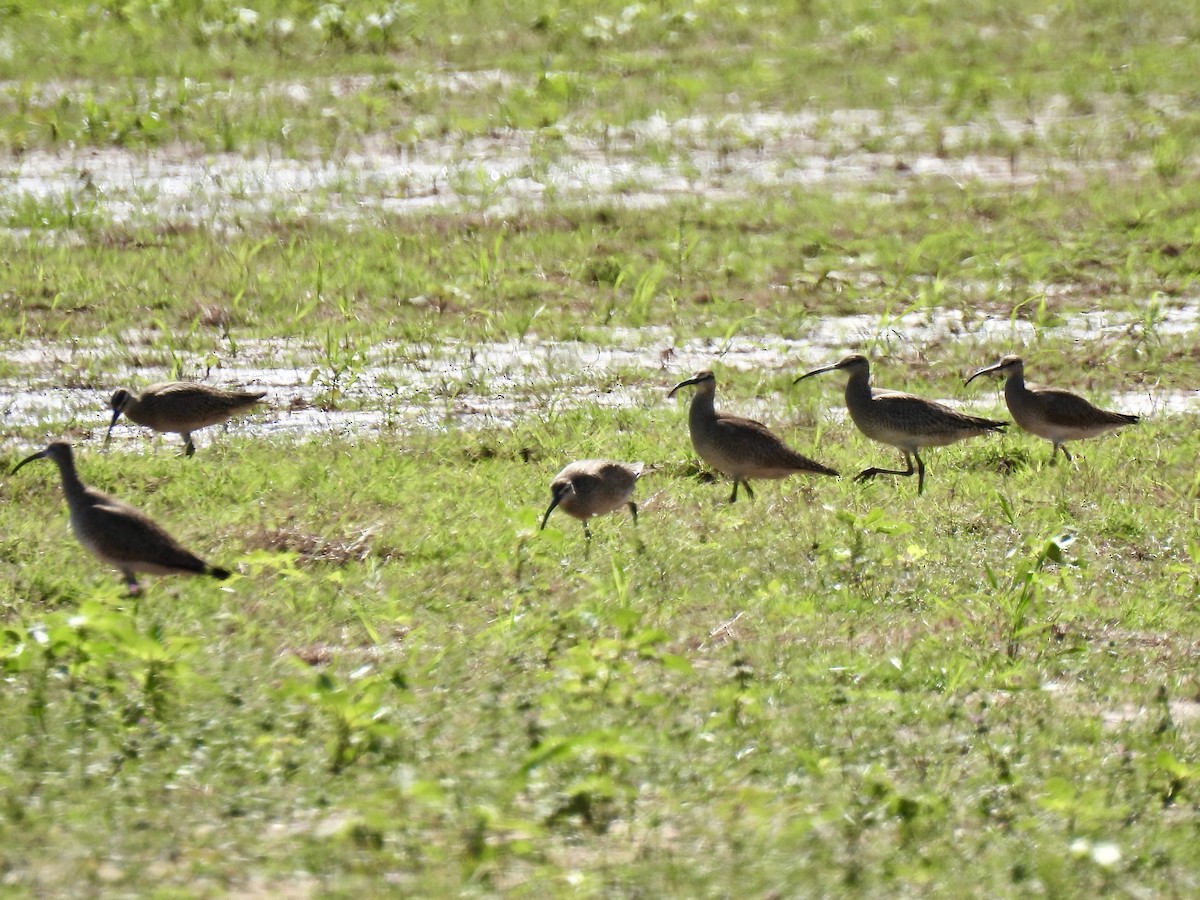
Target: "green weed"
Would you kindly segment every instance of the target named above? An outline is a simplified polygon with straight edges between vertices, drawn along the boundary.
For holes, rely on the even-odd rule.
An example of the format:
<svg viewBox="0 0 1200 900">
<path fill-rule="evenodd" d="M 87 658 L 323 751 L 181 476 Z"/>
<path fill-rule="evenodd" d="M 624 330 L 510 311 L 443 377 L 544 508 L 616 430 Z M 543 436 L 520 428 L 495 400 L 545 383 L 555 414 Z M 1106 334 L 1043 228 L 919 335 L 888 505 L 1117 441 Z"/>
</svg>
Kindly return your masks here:
<svg viewBox="0 0 1200 900">
<path fill-rule="evenodd" d="M 1196 882 L 1198 560 L 1194 413 L 1165 413 L 1082 447 L 1076 466 L 1045 466 L 1045 443 L 1020 432 L 937 451 L 923 496 L 904 483 L 792 478 L 756 486 L 757 501 L 728 505 L 694 474 L 683 412 L 662 402 L 682 355 L 754 353 L 757 391 L 783 405 L 770 422 L 846 473 L 885 451 L 827 412 L 836 394 L 785 394 L 804 353 L 884 352 L 880 384 L 963 402 L 962 377 L 1010 351 L 1026 354 L 1040 381 L 1086 392 L 1190 390 L 1198 380 L 1193 316 L 1200 220 L 1192 147 L 1196 11 L 1185 5 L 919 4 L 900 13 L 874 2 L 779 4 L 333 3 L 70 3 L 0 10 L 0 138 L 19 189 L 1 203 L 0 374 L 9 392 L 4 472 L 47 437 L 71 437 L 85 481 L 139 505 L 238 576 L 227 582 L 151 575 L 136 608 L 119 595 L 119 578 L 73 540 L 51 474 L 0 478 L 1 867 L 8 890 L 41 895 L 188 893 L 534 894 L 683 896 L 1169 894 Z M 184 461 L 158 443 L 100 447 L 104 408 L 78 413 L 125 375 L 195 376 L 264 359 L 307 375 L 321 405 L 378 410 L 383 429 L 286 439 L 233 432 Z M 624 512 L 595 521 L 590 551 L 573 521 L 538 531 L 550 478 L 567 461 L 592 455 L 645 460 L 636 541 Z M 525 382 L 521 363 L 485 365 L 497 343 L 616 342 L 630 354 L 608 368 L 558 359 Z M 336 170 L 324 187 L 272 196 L 207 152 Z M 100 189 L 109 160 L 135 174 L 167 160 L 222 184 L 181 200 L 155 183 Z M 26 390 L 83 396 L 66 415 L 21 420 Z M 578 194 L 561 178 L 580 163 L 617 168 L 614 188 Z M 58 182 L 37 183 L 40 167 L 75 158 Z M 616 409 L 594 391 L 612 386 L 637 399 Z M 687 194 L 658 197 L 657 165 Z M 363 182 L 383 147 L 396 168 Z M 443 161 L 433 184 L 406 162 Z M 462 429 L 467 403 L 489 424 Z"/>
</svg>

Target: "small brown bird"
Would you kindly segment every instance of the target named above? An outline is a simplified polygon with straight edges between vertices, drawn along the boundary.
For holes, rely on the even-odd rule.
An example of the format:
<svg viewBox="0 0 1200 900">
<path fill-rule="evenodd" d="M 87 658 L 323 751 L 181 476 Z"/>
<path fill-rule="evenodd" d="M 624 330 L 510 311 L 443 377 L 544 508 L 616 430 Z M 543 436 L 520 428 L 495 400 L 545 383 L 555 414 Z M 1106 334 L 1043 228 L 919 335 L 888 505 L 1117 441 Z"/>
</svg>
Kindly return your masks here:
<svg viewBox="0 0 1200 900">
<path fill-rule="evenodd" d="M 105 441 L 111 437 L 111 432 L 122 412 L 133 422 L 159 432 L 181 434 L 185 443 L 185 455 L 190 456 L 196 452 L 191 433 L 201 428 L 224 422 L 232 416 L 251 409 L 265 396 L 265 391 L 250 392 L 227 390 L 192 382 L 170 382 L 151 385 L 135 396 L 125 389 L 119 389 L 114 393 L 111 403 L 113 415 Z"/>
<path fill-rule="evenodd" d="M 704 370 L 674 386 L 668 394 L 669 399 L 681 388 L 691 385 L 696 386 L 689 412 L 689 428 L 691 440 L 698 455 L 714 468 L 733 479 L 734 486 L 729 502 L 736 502 L 739 483 L 744 486 L 752 500 L 754 496 L 748 478 L 779 479 L 798 472 L 806 472 L 838 477 L 837 471 L 809 459 L 794 451 L 760 422 L 714 411 L 716 380 L 713 371 Z"/>
<path fill-rule="evenodd" d="M 864 356 L 856 354 L 845 357 L 837 363 L 811 371 L 796 378 L 794 383 L 809 377 L 834 370 L 846 371 L 849 375 L 845 391 L 845 402 L 851 418 L 862 433 L 873 440 L 896 447 L 904 453 L 907 470 L 891 470 L 874 467 L 864 470 L 855 477 L 856 482 L 868 480 L 879 474 L 914 475 L 914 458 L 918 477 L 918 494 L 922 494 L 925 468 L 918 451 L 923 447 L 944 446 L 970 437 L 1005 428 L 1007 423 L 961 413 L 942 404 L 906 393 L 870 387 L 869 361 Z"/>
<path fill-rule="evenodd" d="M 1006 403 L 1017 424 L 1027 431 L 1052 442 L 1053 447 L 1050 463 L 1054 464 L 1059 448 L 1069 462 L 1074 459 L 1064 445 L 1064 441 L 1088 438 L 1140 421 L 1138 416 L 1102 410 L 1081 397 L 1061 389 L 1042 387 L 1028 387 L 1024 380 L 1024 362 L 1019 356 L 1006 355 L 997 364 L 978 370 L 965 381 L 966 385 L 981 375 L 996 373 L 1006 376 L 1004 391 Z"/>
<path fill-rule="evenodd" d="M 638 510 L 636 503 L 631 499 L 638 479 L 643 474 L 644 466 L 641 462 L 627 463 L 601 459 L 590 459 L 570 463 L 557 474 L 551 484 L 552 501 L 543 518 L 541 529 L 545 528 L 551 512 L 557 507 L 582 522 L 586 538 L 590 540 L 591 536 L 588 521 L 591 517 L 615 511 L 622 506 L 628 506 L 636 526 Z"/>
<path fill-rule="evenodd" d="M 218 579 L 229 578 L 228 570 L 211 565 L 186 549 L 144 513 L 120 500 L 83 484 L 77 475 L 70 443 L 57 441 L 16 464 L 13 475 L 26 464 L 38 459 L 50 459 L 58 466 L 69 511 L 72 529 L 78 541 L 97 558 L 114 566 L 122 573 L 131 595 L 140 593 L 136 572 L 155 574 L 189 573 L 209 575 Z"/>
</svg>

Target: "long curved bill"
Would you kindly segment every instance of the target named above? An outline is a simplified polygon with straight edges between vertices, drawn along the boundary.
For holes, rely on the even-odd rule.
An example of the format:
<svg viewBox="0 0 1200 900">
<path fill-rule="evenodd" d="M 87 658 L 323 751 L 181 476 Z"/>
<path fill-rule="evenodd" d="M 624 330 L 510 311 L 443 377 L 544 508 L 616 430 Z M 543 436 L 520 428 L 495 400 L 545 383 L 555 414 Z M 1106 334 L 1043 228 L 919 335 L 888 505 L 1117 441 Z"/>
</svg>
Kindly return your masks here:
<svg viewBox="0 0 1200 900">
<path fill-rule="evenodd" d="M 808 372 L 799 376 L 794 380 L 793 384 L 810 377 L 839 369 L 839 364 L 831 364 Z"/>
<path fill-rule="evenodd" d="M 540 526 L 539 530 L 544 530 L 550 515 L 560 502 L 563 494 L 559 493 L 555 494 L 550 505 L 546 511 Z"/>
<path fill-rule="evenodd" d="M 668 399 L 674 396 L 677 391 L 681 388 L 699 383 L 702 378 L 699 376 L 693 376 L 675 385 L 668 393 Z"/>
<path fill-rule="evenodd" d="M 106 435 L 105 441 L 106 445 L 111 439 L 111 433 L 121 414 L 121 410 L 115 410 Z"/>
<path fill-rule="evenodd" d="M 20 462 L 13 468 L 10 474 L 14 474 L 26 464 L 35 460 L 45 458 L 45 451 L 43 450 L 31 455 Z"/>
<path fill-rule="evenodd" d="M 1003 367 L 1003 363 L 998 363 L 991 366 L 978 370 L 965 381 L 964 385 L 968 384 L 976 378 L 980 376 L 1000 371 Z"/>
</svg>

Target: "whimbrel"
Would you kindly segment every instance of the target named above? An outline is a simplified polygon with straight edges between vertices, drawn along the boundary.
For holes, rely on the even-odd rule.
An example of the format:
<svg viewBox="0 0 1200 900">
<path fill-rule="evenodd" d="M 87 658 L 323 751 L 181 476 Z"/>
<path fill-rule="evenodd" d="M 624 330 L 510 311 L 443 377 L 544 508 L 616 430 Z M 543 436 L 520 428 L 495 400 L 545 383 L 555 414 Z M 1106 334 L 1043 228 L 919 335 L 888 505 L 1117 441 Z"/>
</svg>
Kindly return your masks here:
<svg viewBox="0 0 1200 900">
<path fill-rule="evenodd" d="M 144 513 L 120 500 L 83 484 L 77 475 L 70 443 L 57 441 L 16 464 L 14 474 L 26 464 L 38 459 L 49 459 L 57 464 L 69 510 L 71 526 L 78 541 L 97 558 L 114 566 L 124 575 L 130 593 L 136 595 L 141 590 L 136 578 L 136 572 L 156 574 L 188 573 L 209 575 L 219 579 L 229 578 L 228 570 L 211 565 L 186 549 Z"/>
<path fill-rule="evenodd" d="M 196 450 L 190 433 L 201 428 L 224 422 L 235 414 L 249 410 L 265 396 L 265 391 L 250 392 L 227 390 L 191 382 L 170 382 L 151 385 L 135 396 L 125 389 L 119 389 L 114 393 L 111 403 L 113 414 L 106 441 L 122 412 L 133 422 L 160 432 L 181 434 L 185 443 L 185 454 L 190 457 Z"/>
<path fill-rule="evenodd" d="M 638 509 L 632 498 L 636 483 L 645 468 L 641 462 L 627 463 L 601 459 L 590 459 L 570 463 L 557 474 L 551 484 L 552 500 L 543 518 L 541 529 L 545 527 L 551 512 L 557 507 L 582 522 L 586 538 L 590 540 L 591 536 L 588 521 L 591 517 L 615 511 L 622 506 L 628 506 L 636 525 Z"/>
<path fill-rule="evenodd" d="M 696 390 L 691 402 L 689 414 L 689 430 L 694 449 L 710 466 L 733 479 L 733 490 L 729 502 L 736 502 L 739 483 L 753 499 L 749 478 L 779 479 L 798 472 L 808 472 L 838 477 L 837 472 L 794 451 L 760 422 L 714 411 L 716 380 L 713 372 L 705 370 L 675 385 L 668 394 L 669 399 L 682 387 L 694 385 Z"/>
<path fill-rule="evenodd" d="M 845 400 L 850 415 L 856 426 L 869 438 L 898 448 L 904 453 L 907 470 L 893 470 L 871 467 L 859 473 L 854 480 L 864 481 L 881 474 L 912 476 L 915 458 L 918 477 L 918 494 L 922 494 L 925 468 L 918 451 L 924 447 L 941 446 L 984 433 L 1003 429 L 1007 423 L 961 413 L 942 404 L 905 393 L 870 387 L 869 361 L 864 356 L 855 354 L 846 357 L 835 364 L 816 369 L 798 377 L 796 382 L 815 375 L 836 370 L 846 371 L 849 376 L 845 392 Z"/>
<path fill-rule="evenodd" d="M 1060 447 L 1068 462 L 1074 459 L 1063 444 L 1068 440 L 1077 440 L 1097 436 L 1107 431 L 1138 422 L 1139 416 L 1102 410 L 1081 397 L 1061 389 L 1041 387 L 1029 388 L 1024 381 L 1024 361 L 1016 355 L 1006 355 L 997 363 L 976 372 L 966 380 L 966 385 L 981 375 L 999 373 L 1006 376 L 1004 391 L 1007 406 L 1017 424 L 1029 432 L 1052 442 L 1053 448 L 1050 463 L 1054 463 Z"/>
</svg>

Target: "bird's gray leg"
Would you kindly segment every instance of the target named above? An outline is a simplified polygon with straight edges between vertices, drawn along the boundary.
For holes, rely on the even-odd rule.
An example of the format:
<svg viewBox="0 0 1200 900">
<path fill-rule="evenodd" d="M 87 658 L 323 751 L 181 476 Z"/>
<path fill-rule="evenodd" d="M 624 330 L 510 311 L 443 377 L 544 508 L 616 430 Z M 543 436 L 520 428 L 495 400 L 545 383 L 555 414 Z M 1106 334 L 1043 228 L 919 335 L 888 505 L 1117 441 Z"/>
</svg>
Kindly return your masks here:
<svg viewBox="0 0 1200 900">
<path fill-rule="evenodd" d="M 638 552 L 645 552 L 645 545 L 637 531 L 637 515 L 638 511 L 636 502 L 630 501 L 627 504 L 631 512 L 635 529 L 635 539 Z"/>
<path fill-rule="evenodd" d="M 730 498 L 728 503 L 732 503 L 736 502 L 739 484 L 739 482 L 735 477 L 733 484 L 733 490 Z"/>
<path fill-rule="evenodd" d="M 1074 459 L 1067 449 L 1065 446 L 1061 446 L 1061 451 L 1065 457 L 1067 461 L 1073 463 Z"/>
<path fill-rule="evenodd" d="M 196 449 L 190 432 L 186 432 L 182 434 L 185 441 L 185 456 L 190 457 L 194 455 Z"/>
<path fill-rule="evenodd" d="M 875 467 L 867 468 L 854 477 L 855 482 L 862 482 L 881 474 L 889 474 L 903 476 L 907 477 L 913 475 L 917 470 L 913 464 L 912 458 L 908 451 L 904 451 L 906 461 L 908 468 L 905 470 L 892 470 Z"/>
<path fill-rule="evenodd" d="M 134 572 L 128 569 L 120 569 L 125 579 L 126 585 L 129 595 L 135 597 L 139 596 L 141 589 Z"/>
<path fill-rule="evenodd" d="M 746 479 L 741 482 L 745 489 L 747 494 L 752 501 L 755 497 L 750 484 Z"/>
</svg>

